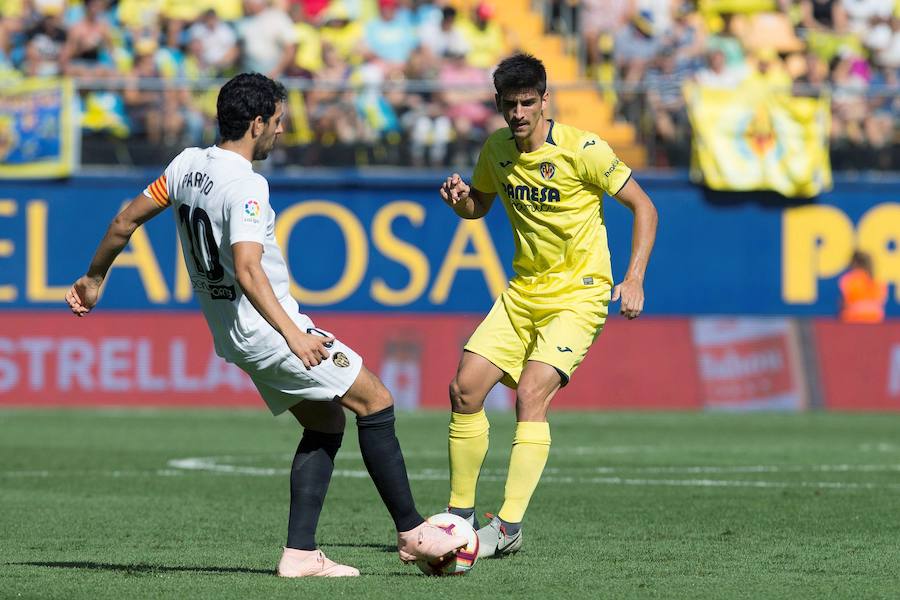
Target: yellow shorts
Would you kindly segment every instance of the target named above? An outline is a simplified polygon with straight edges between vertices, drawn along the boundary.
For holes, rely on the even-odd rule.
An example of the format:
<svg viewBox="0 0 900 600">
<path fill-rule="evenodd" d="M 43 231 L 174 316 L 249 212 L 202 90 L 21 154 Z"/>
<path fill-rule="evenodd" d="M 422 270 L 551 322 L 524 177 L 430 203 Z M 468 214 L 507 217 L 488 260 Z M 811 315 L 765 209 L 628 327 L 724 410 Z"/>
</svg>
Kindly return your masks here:
<svg viewBox="0 0 900 600">
<path fill-rule="evenodd" d="M 465 346 L 465 350 L 481 355 L 506 373 L 501 382 L 512 388 L 516 388 L 523 369 L 528 361 L 539 361 L 555 367 L 562 377 L 562 385 L 566 385 L 574 372 L 603 328 L 608 312 L 610 289 L 606 286 L 601 288 L 593 287 L 561 295 L 547 296 L 531 295 L 509 287 L 496 301 L 492 309 L 473 334 Z"/>
</svg>

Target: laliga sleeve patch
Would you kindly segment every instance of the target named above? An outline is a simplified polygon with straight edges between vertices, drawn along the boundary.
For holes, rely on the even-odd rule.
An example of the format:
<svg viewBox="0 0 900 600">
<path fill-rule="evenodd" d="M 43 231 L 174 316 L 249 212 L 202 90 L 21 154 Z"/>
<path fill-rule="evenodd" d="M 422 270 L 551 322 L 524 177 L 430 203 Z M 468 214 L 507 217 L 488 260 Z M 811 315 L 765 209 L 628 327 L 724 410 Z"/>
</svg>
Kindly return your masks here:
<svg viewBox="0 0 900 600">
<path fill-rule="evenodd" d="M 254 199 L 248 199 L 244 205 L 242 219 L 245 223 L 256 224 L 260 222 L 261 207 L 259 202 Z"/>
</svg>

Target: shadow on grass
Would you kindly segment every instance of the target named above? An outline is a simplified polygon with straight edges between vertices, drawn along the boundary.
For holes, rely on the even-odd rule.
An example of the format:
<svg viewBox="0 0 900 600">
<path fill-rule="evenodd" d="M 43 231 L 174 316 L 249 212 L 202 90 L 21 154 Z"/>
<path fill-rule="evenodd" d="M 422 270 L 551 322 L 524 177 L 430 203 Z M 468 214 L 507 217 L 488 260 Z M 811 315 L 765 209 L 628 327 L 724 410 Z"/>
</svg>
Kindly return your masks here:
<svg viewBox="0 0 900 600">
<path fill-rule="evenodd" d="M 244 568 L 238 567 L 209 567 L 171 566 L 140 564 L 117 564 L 80 561 L 70 561 L 50 562 L 37 561 L 33 562 L 11 562 L 3 563 L 7 566 L 33 566 L 55 568 L 78 569 L 120 572 L 128 574 L 148 574 L 166 572 L 194 572 L 223 574 L 234 573 L 240 573 L 274 575 L 274 570 Z M 387 577 L 422 577 L 418 570 L 413 569 L 404 571 L 396 571 L 380 574 Z M 391 548 L 373 544 L 350 544 L 338 545 L 332 544 L 332 546 L 360 547 L 373 547 L 396 552 L 396 548 Z"/>
<path fill-rule="evenodd" d="M 257 569 L 238 567 L 173 566 L 138 564 L 118 564 L 83 561 L 67 561 L 53 562 L 36 561 L 32 562 L 16 562 L 4 563 L 10 566 L 14 565 L 93 570 L 114 571 L 137 574 L 144 573 L 175 572 L 194 572 L 217 573 L 225 574 L 230 573 L 274 574 L 274 569 Z"/>
</svg>

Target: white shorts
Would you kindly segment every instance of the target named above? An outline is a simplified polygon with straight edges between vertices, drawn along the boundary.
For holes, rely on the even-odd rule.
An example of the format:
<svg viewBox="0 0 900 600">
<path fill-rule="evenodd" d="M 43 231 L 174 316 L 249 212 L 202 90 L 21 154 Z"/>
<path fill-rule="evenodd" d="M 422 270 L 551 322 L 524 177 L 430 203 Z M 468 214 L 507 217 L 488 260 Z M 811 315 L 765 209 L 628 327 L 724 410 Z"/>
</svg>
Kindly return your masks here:
<svg viewBox="0 0 900 600">
<path fill-rule="evenodd" d="M 273 415 L 279 415 L 303 400 L 330 401 L 344 395 L 355 381 L 362 367 L 363 360 L 357 353 L 337 339 L 328 346 L 329 358 L 308 370 L 303 363 L 290 349 L 284 339 L 279 336 L 277 345 L 270 354 L 255 358 L 250 362 L 239 362 L 235 363 L 250 376 Z M 303 331 L 325 337 L 335 337 L 331 334 L 316 327 L 306 315 L 301 314 L 293 319 Z"/>
</svg>

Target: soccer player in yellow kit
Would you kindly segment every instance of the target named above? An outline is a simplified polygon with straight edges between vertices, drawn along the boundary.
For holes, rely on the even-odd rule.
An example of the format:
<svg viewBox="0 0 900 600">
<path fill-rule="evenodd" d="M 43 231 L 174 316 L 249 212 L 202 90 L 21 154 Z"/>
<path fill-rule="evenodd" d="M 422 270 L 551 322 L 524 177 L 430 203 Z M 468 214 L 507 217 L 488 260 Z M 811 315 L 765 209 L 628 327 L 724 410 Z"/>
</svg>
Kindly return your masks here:
<svg viewBox="0 0 900 600">
<path fill-rule="evenodd" d="M 605 324 L 609 302 L 621 300 L 621 313 L 629 319 L 638 317 L 644 305 L 643 279 L 655 237 L 658 213 L 650 199 L 634 180 L 631 171 L 599 136 L 543 117 L 548 101 L 545 68 L 539 59 L 521 53 L 503 60 L 493 74 L 497 106 L 509 127 L 493 132 L 482 148 L 470 186 L 456 173 L 442 184 L 439 195 L 462 219 L 483 218 L 499 195 L 510 220 L 515 242 L 514 277 L 468 342 L 450 387 L 451 413 L 449 444 L 451 493 L 448 510 L 478 525 L 474 516 L 476 483 L 488 448 L 489 424 L 482 405 L 487 394 L 498 381 L 516 389 L 516 425 L 503 505 L 487 526 L 479 529 L 480 556 L 499 556 L 517 551 L 522 545 L 522 519 L 545 465 L 551 441 L 547 415 L 551 399 L 565 386 Z M 633 211 L 632 253 L 624 279 L 616 286 L 612 277 L 602 201 L 605 192 Z"/>
</svg>

